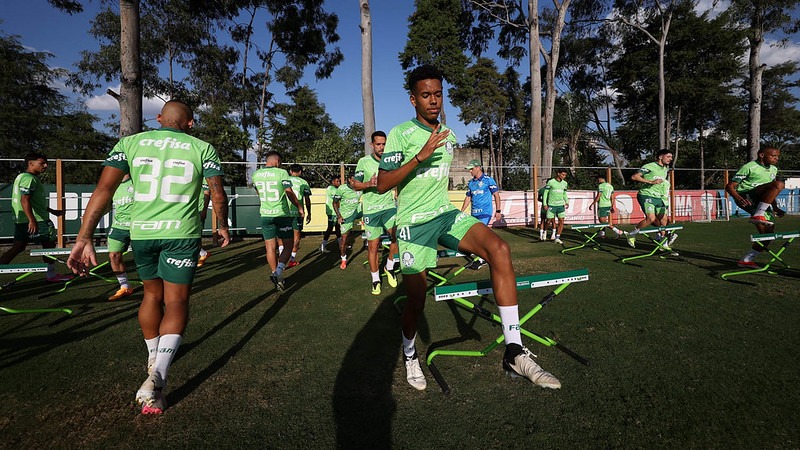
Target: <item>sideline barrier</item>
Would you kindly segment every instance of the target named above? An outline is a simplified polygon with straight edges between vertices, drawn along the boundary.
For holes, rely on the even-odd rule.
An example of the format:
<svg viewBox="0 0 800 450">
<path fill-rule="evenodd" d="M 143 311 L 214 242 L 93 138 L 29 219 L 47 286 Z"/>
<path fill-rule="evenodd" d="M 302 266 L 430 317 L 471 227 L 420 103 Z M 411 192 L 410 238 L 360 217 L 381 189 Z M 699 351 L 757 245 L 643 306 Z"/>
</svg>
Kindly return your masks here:
<svg viewBox="0 0 800 450">
<path fill-rule="evenodd" d="M 755 273 L 766 272 L 770 274 L 776 274 L 776 272 L 768 270 L 772 264 L 777 261 L 783 265 L 785 269 L 792 269 L 781 257 L 784 252 L 796 238 L 800 237 L 800 231 L 793 231 L 793 232 L 762 234 L 750 235 L 751 242 L 758 244 L 772 256 L 769 262 L 760 268 L 729 272 L 721 275 L 722 280 L 727 280 L 728 277 Z M 787 240 L 776 253 L 771 250 L 762 242 L 768 242 L 780 239 Z"/>
<path fill-rule="evenodd" d="M 516 287 L 517 291 L 549 286 L 557 286 L 553 291 L 549 293 L 527 313 L 520 318 L 520 330 L 521 334 L 543 345 L 555 347 L 585 365 L 589 365 L 589 360 L 558 343 L 552 338 L 538 335 L 521 327 L 571 284 L 576 282 L 589 281 L 589 270 L 584 268 L 576 270 L 521 277 L 516 277 Z M 465 299 L 465 297 L 471 297 L 488 295 L 493 293 L 490 280 L 476 282 L 438 286 L 434 288 L 434 300 L 439 301 L 453 300 L 456 305 L 472 313 L 477 316 L 496 324 L 502 324 L 501 317 Z M 494 341 L 481 350 L 474 351 L 452 350 L 436 350 L 430 353 L 427 358 L 427 366 L 445 394 L 449 393 L 449 388 L 441 373 L 433 363 L 433 359 L 439 355 L 447 356 L 478 357 L 485 356 L 504 341 L 504 335 L 500 334 Z"/>
<path fill-rule="evenodd" d="M 649 227 L 641 229 L 637 235 L 643 234 L 655 244 L 655 248 L 649 253 L 621 259 L 622 264 L 630 261 L 649 257 L 654 255 L 659 251 L 668 252 L 674 256 L 678 256 L 678 252 L 675 252 L 667 245 L 669 238 L 666 234 L 663 238 L 659 239 L 652 237 L 651 234 L 655 234 L 661 232 L 669 232 L 678 231 L 683 229 L 683 225 L 668 225 L 670 226 Z M 664 258 L 664 256 L 660 254 L 660 258 Z"/>
</svg>

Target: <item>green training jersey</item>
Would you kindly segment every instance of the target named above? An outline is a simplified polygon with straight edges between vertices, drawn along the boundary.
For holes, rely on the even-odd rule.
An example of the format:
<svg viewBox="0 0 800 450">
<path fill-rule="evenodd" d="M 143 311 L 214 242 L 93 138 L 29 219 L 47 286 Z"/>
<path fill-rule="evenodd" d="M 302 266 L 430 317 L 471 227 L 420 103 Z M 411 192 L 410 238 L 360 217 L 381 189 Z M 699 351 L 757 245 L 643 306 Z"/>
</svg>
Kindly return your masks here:
<svg viewBox="0 0 800 450">
<path fill-rule="evenodd" d="M 311 197 L 311 190 L 306 180 L 299 177 L 290 175 L 289 178 L 292 186 L 291 188 L 302 208 L 305 197 Z M 289 209 L 291 217 L 299 217 L 299 210 L 292 202 L 288 202 Z"/>
<path fill-rule="evenodd" d="M 333 208 L 333 200 L 336 195 L 337 191 L 337 187 L 333 186 L 334 185 L 329 185 L 326 190 L 326 214 L 329 216 L 335 216 L 336 214 Z"/>
<path fill-rule="evenodd" d="M 732 181 L 738 183 L 736 187 L 736 192 L 746 193 L 759 186 L 765 184 L 770 183 L 775 180 L 777 173 L 777 166 L 771 166 L 768 167 L 761 164 L 757 161 L 751 161 L 740 168 L 733 177 Z"/>
<path fill-rule="evenodd" d="M 114 208 L 113 223 L 111 227 L 122 230 L 129 230 L 130 228 L 131 215 L 130 211 L 134 200 L 134 187 L 130 178 L 119 185 L 112 198 L 112 203 Z"/>
<path fill-rule="evenodd" d="M 382 194 L 377 191 L 377 187 L 370 187 L 362 191 L 362 195 L 363 210 L 364 214 L 371 214 L 396 207 L 393 190 L 390 190 Z M 355 179 L 360 182 L 369 181 L 374 176 L 378 174 L 380 162 L 374 154 L 363 157 L 358 161 L 355 174 Z"/>
<path fill-rule="evenodd" d="M 39 222 L 48 220 L 49 216 L 47 209 L 47 199 L 43 184 L 38 177 L 28 172 L 24 172 L 17 176 L 14 183 L 12 193 L 12 209 L 14 213 L 15 223 L 28 223 L 29 220 L 22 207 L 21 199 L 23 195 L 28 195 L 33 215 L 36 221 Z"/>
<path fill-rule="evenodd" d="M 451 204 L 448 196 L 449 174 L 455 146 L 457 141 L 452 129 L 443 145 L 436 149 L 431 156 L 418 165 L 397 187 L 397 212 L 396 219 L 398 227 L 425 223 L 446 212 L 457 208 Z M 379 168 L 388 171 L 395 170 L 413 159 L 426 143 L 433 130 L 416 119 L 412 119 L 393 128 L 388 135 L 386 146 Z M 447 126 L 441 125 L 440 131 L 449 130 Z"/>
<path fill-rule="evenodd" d="M 265 167 L 254 172 L 252 176 L 252 181 L 258 193 L 260 201 L 260 208 L 259 212 L 262 217 L 289 217 L 289 201 L 286 195 L 286 189 L 290 189 L 292 185 L 286 170 L 276 167 Z"/>
<path fill-rule="evenodd" d="M 645 196 L 657 198 L 664 198 L 668 196 L 669 190 L 669 186 L 668 175 L 670 170 L 668 166 L 662 166 L 656 162 L 652 162 L 646 164 L 637 171 L 647 181 L 663 180 L 663 182 L 659 184 L 646 184 L 641 188 L 639 190 L 639 194 Z"/>
<path fill-rule="evenodd" d="M 131 210 L 131 240 L 166 239 L 188 239 L 201 237 L 201 226 L 197 207 L 202 188 L 203 178 L 223 175 L 218 154 L 212 145 L 176 129 L 163 128 L 124 137 L 115 145 L 103 165 L 117 168 L 131 175 L 134 191 L 134 201 Z"/>
<path fill-rule="evenodd" d="M 612 196 L 614 189 L 612 185 L 607 182 L 605 182 L 598 185 L 597 191 L 600 193 L 600 197 L 598 201 L 598 207 L 612 207 Z"/>
<path fill-rule="evenodd" d="M 560 181 L 552 177 L 547 183 L 545 187 L 544 202 L 547 206 L 565 206 L 568 202 L 567 190 L 568 184 L 564 179 Z"/>
<path fill-rule="evenodd" d="M 359 201 L 361 197 L 361 191 L 354 191 L 347 183 L 339 186 L 333 200 L 339 202 L 339 212 L 344 219 L 346 219 L 353 215 L 359 209 Z"/>
</svg>

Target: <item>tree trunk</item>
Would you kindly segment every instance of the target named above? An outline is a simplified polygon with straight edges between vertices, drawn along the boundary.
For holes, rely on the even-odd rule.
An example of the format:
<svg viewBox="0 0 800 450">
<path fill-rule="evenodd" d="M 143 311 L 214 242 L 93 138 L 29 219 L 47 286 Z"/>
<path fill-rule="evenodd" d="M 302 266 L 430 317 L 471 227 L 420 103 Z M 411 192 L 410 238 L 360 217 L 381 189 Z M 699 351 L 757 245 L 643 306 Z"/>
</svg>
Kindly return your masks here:
<svg viewBox="0 0 800 450">
<path fill-rule="evenodd" d="M 257 7 L 254 7 L 252 11 L 250 11 L 250 19 L 248 25 L 248 30 L 245 42 L 245 46 L 243 54 L 243 62 L 241 82 L 241 86 L 244 92 L 246 90 L 247 84 L 248 57 L 253 29 L 252 25 L 257 11 Z M 248 133 L 247 113 L 247 107 L 246 96 L 242 99 L 241 112 L 241 122 L 242 130 L 246 133 Z M 243 161 L 247 161 L 247 148 L 242 149 L 242 155 Z"/>
<path fill-rule="evenodd" d="M 266 108 L 271 96 L 267 89 L 269 83 L 271 78 L 270 74 L 272 66 L 272 59 L 275 43 L 273 38 L 270 43 L 269 50 L 266 54 L 266 58 L 264 61 L 264 81 L 262 85 L 262 89 L 259 110 L 260 108 L 259 128 L 256 135 L 257 143 L 257 157 L 261 158 L 263 151 L 265 130 L 264 129 L 264 125 L 266 118 Z M 245 159 L 243 154 L 243 160 L 247 162 L 246 157 Z"/>
<path fill-rule="evenodd" d="M 538 0 L 529 0 L 528 5 L 529 35 L 529 66 L 531 77 L 531 85 L 530 92 L 532 105 L 530 115 L 531 128 L 529 146 L 531 171 L 533 171 L 533 166 L 537 166 L 541 172 L 538 174 L 531 173 L 531 190 L 533 190 L 533 176 L 537 176 L 541 179 L 547 176 L 545 171 L 541 166 L 542 162 L 541 159 L 542 125 L 541 121 L 542 115 L 542 94 L 540 52 L 541 45 L 539 34 L 538 9 Z"/>
<path fill-rule="evenodd" d="M 142 131 L 142 84 L 140 62 L 140 40 L 139 17 L 140 5 L 139 0 L 120 0 L 121 40 L 120 45 L 121 81 L 120 94 L 118 99 L 120 106 L 120 132 L 121 138 Z"/>
<path fill-rule="evenodd" d="M 659 46 L 659 106 L 658 115 L 659 137 L 659 150 L 667 148 L 667 136 L 665 110 L 665 84 L 664 63 L 666 40 L 667 33 L 663 30 L 661 38 L 658 44 Z"/>
<path fill-rule="evenodd" d="M 372 70 L 372 38 L 371 17 L 369 0 L 359 0 L 360 14 L 361 43 L 362 83 L 362 104 L 364 123 L 365 143 L 364 145 L 365 155 L 372 154 L 372 148 L 370 144 L 372 133 L 376 130 L 375 121 Z"/>
<path fill-rule="evenodd" d="M 494 178 L 501 190 L 503 186 L 504 166 L 504 159 L 503 155 L 504 143 L 504 132 L 505 114 L 501 114 L 500 117 L 498 131 L 498 143 L 497 174 L 497 178 Z"/>
<path fill-rule="evenodd" d="M 700 188 L 702 191 L 705 187 L 705 175 L 704 152 L 704 141 L 703 137 L 704 131 L 704 127 L 701 123 L 698 136 L 699 152 L 700 174 Z"/>
<path fill-rule="evenodd" d="M 549 174 L 552 170 L 554 146 L 553 135 L 553 125 L 555 105 L 557 95 L 555 83 L 557 74 L 557 70 L 560 53 L 560 40 L 570 0 L 565 0 L 559 5 L 556 0 L 554 3 L 558 9 L 558 13 L 556 21 L 553 25 L 551 37 L 551 50 L 549 55 L 542 51 L 547 64 L 546 71 L 546 86 L 545 107 L 543 125 L 543 150 L 542 163 L 543 169 L 547 168 Z"/>
<path fill-rule="evenodd" d="M 764 39 L 764 35 L 763 26 L 760 20 L 762 13 L 756 10 L 753 15 L 751 26 L 753 34 L 749 39 L 750 48 L 749 57 L 749 73 L 750 77 L 749 96 L 749 108 L 747 136 L 749 157 L 750 160 L 755 160 L 760 146 L 760 131 L 761 111 L 762 89 L 762 76 L 766 65 L 760 63 L 760 52 Z"/>
</svg>

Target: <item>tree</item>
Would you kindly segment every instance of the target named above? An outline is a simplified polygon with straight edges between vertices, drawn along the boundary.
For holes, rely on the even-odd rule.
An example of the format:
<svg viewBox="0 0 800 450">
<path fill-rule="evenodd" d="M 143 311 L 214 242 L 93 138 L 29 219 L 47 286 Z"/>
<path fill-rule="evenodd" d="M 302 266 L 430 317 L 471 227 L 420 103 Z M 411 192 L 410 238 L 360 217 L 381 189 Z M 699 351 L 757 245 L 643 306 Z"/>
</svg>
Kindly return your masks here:
<svg viewBox="0 0 800 450">
<path fill-rule="evenodd" d="M 56 80 L 66 75 L 66 70 L 49 68 L 46 60 L 51 57 L 50 53 L 29 51 L 21 44 L 19 37 L 0 34 L 0 66 L 5 67 L 0 76 L 0 98 L 4 99 L 0 104 L 0 158 L 20 158 L 32 151 L 44 153 L 51 159 L 62 158 L 76 159 L 80 158 L 97 159 L 106 154 L 113 144 L 112 138 L 95 130 L 93 125 L 98 119 L 72 104 L 53 85 Z M 95 182 L 98 174 L 86 165 L 75 165 L 69 169 L 69 183 Z M 0 170 L 0 179 L 10 182 L 17 173 L 17 169 L 5 164 Z"/>
<path fill-rule="evenodd" d="M 763 144 L 785 149 L 787 144 L 800 142 L 800 112 L 796 106 L 800 103 L 800 99 L 796 93 L 800 85 L 797 76 L 800 71 L 800 63 L 794 61 L 784 63 L 765 69 L 763 76 L 762 119 L 761 132 Z"/>
<path fill-rule="evenodd" d="M 761 63 L 760 56 L 761 49 L 768 34 L 781 31 L 787 34 L 796 33 L 800 27 L 800 18 L 798 18 L 796 8 L 800 4 L 800 0 L 731 0 L 731 10 L 736 17 L 744 23 L 749 45 L 749 58 L 748 62 L 749 80 L 748 90 L 749 94 L 747 139 L 750 159 L 756 159 L 758 151 L 761 145 L 761 138 L 762 78 L 766 65 Z"/>
<path fill-rule="evenodd" d="M 534 167 L 541 167 L 542 157 L 541 147 L 542 141 L 542 91 L 540 53 L 541 49 L 538 8 L 538 0 L 528 0 L 526 9 L 522 0 L 468 0 L 472 7 L 470 13 L 477 24 L 471 31 L 470 48 L 478 55 L 487 48 L 487 41 L 495 36 L 491 24 L 501 25 L 498 35 L 498 55 L 516 66 L 527 54 L 529 63 L 530 77 L 529 89 L 531 106 L 529 114 L 530 129 L 529 140 L 529 166 Z M 533 178 L 536 174 L 531 174 L 530 189 L 533 189 Z"/>
<path fill-rule="evenodd" d="M 409 17 L 408 38 L 404 50 L 400 53 L 399 58 L 402 68 L 408 73 L 413 66 L 425 64 L 433 65 L 442 71 L 444 79 L 453 86 L 460 86 L 469 60 L 462 50 L 466 47 L 465 38 L 466 34 L 463 25 L 465 16 L 461 6 L 460 0 L 415 0 L 415 12 Z M 441 121 L 446 124 L 446 115 L 442 104 L 441 115 Z"/>
<path fill-rule="evenodd" d="M 616 19 L 628 26 L 644 34 L 650 42 L 654 43 L 658 48 L 658 141 L 659 149 L 667 148 L 669 139 L 666 127 L 666 115 L 665 111 L 666 95 L 666 82 L 664 74 L 664 61 L 666 44 L 672 20 L 673 10 L 675 6 L 675 0 L 670 0 L 662 5 L 662 0 L 643 1 L 639 0 L 616 0 L 615 9 L 619 12 Z M 653 28 L 653 23 L 659 24 Z"/>
<path fill-rule="evenodd" d="M 375 121 L 372 70 L 372 29 L 370 8 L 368 0 L 359 0 L 361 22 L 360 23 L 362 56 L 361 62 L 362 68 L 362 105 L 364 121 L 364 132 L 365 142 L 364 149 L 365 155 L 371 154 L 373 148 L 369 144 L 372 134 L 375 130 Z"/>
<path fill-rule="evenodd" d="M 307 86 L 302 86 L 289 94 L 292 103 L 276 104 L 273 113 L 269 118 L 270 128 L 272 132 L 271 139 L 264 150 L 276 150 L 282 153 L 285 161 L 308 161 L 319 156 L 327 157 L 328 151 L 314 146 L 315 142 L 320 141 L 328 137 L 339 134 L 339 130 L 318 100 L 317 94 Z M 259 155 L 260 159 L 265 155 Z M 321 150 L 321 154 L 316 153 Z"/>
</svg>

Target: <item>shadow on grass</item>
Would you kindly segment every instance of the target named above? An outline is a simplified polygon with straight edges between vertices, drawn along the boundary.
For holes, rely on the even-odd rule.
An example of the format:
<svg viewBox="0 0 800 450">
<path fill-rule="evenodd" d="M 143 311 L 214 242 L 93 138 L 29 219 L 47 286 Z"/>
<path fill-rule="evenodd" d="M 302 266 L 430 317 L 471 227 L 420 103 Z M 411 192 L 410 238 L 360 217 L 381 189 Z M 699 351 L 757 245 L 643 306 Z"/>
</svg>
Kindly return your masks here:
<svg viewBox="0 0 800 450">
<path fill-rule="evenodd" d="M 401 345 L 400 323 L 394 304 L 395 294 L 382 300 L 374 313 L 357 334 L 344 357 L 335 382 L 333 397 L 333 406 L 336 424 L 336 447 L 341 448 L 392 448 L 391 424 L 396 408 L 396 403 L 391 393 L 393 375 L 398 362 Z"/>
<path fill-rule="evenodd" d="M 278 298 L 265 312 L 249 331 L 245 334 L 232 346 L 207 366 L 179 387 L 168 394 L 167 399 L 169 405 L 175 405 L 185 398 L 218 371 L 248 343 L 266 324 L 270 322 L 287 303 L 292 294 L 299 286 L 295 284 L 281 294 Z M 199 339 L 187 344 L 179 355 L 185 355 L 208 338 L 221 330 L 233 321 L 272 295 L 276 291 L 272 290 L 242 305 L 239 309 L 206 333 Z"/>
<path fill-rule="evenodd" d="M 131 303 L 115 305 L 111 310 L 104 309 L 95 313 L 94 317 L 88 320 L 73 321 L 74 324 L 65 329 L 54 332 L 48 331 L 42 335 L 0 339 L 0 369 L 4 369 L 69 344 L 82 340 L 106 329 L 133 319 L 137 316 L 139 303 Z M 63 322 L 63 318 L 58 318 L 57 323 Z M 31 322 L 35 320 L 32 315 Z M 8 334 L 9 330 L 3 333 Z M 15 330 L 19 332 L 19 327 Z"/>
</svg>

